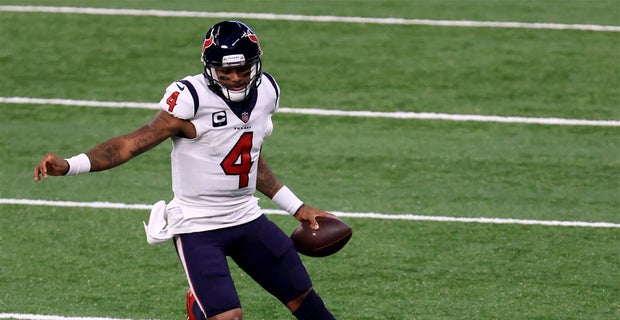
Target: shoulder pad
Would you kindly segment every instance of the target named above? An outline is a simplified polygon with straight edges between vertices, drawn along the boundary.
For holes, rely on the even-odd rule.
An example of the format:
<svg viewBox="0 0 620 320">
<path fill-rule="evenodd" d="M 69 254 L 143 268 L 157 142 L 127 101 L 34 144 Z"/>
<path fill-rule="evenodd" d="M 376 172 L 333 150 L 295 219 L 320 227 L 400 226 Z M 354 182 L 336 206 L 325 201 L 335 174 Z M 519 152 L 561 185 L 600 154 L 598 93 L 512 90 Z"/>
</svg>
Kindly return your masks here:
<svg viewBox="0 0 620 320">
<path fill-rule="evenodd" d="M 279 98 L 280 92 L 279 86 L 273 76 L 266 72 L 261 73 L 267 78 L 269 82 L 274 89 L 276 94 L 276 97 Z"/>
<path fill-rule="evenodd" d="M 264 78 L 265 78 L 269 81 L 263 81 L 266 82 L 272 87 L 275 94 L 275 103 L 271 112 L 271 113 L 276 112 L 279 108 L 280 93 L 280 89 L 276 81 L 273 76 L 266 72 L 263 72 L 262 74 Z"/>
<path fill-rule="evenodd" d="M 160 108 L 178 118 L 183 119 L 192 119 L 195 115 L 199 105 L 198 95 L 193 85 L 189 81 L 184 79 L 185 80 L 177 80 L 168 86 L 164 95 L 159 104 Z"/>
</svg>

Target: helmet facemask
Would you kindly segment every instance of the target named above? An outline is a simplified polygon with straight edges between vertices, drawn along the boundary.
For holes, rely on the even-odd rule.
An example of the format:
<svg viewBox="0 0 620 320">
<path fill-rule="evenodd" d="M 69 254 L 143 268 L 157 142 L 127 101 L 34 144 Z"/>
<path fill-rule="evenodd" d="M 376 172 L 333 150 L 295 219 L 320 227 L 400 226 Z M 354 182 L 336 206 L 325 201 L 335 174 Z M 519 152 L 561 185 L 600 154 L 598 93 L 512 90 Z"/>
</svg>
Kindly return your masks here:
<svg viewBox="0 0 620 320">
<path fill-rule="evenodd" d="M 262 53 L 257 37 L 250 27 L 239 21 L 224 21 L 215 25 L 209 30 L 204 38 L 201 59 L 204 65 L 204 75 L 209 83 L 209 88 L 227 101 L 239 102 L 247 99 L 251 91 L 260 84 L 261 72 L 261 62 L 260 58 Z M 219 79 L 216 70 L 219 68 L 232 68 L 245 67 L 250 65 L 250 79 L 247 85 L 243 89 L 237 90 L 230 89 L 225 85 L 226 81 Z"/>
<path fill-rule="evenodd" d="M 236 102 L 244 101 L 249 95 L 252 88 L 256 87 L 260 84 L 261 74 L 261 61 L 259 59 L 253 63 L 250 68 L 250 80 L 246 86 L 240 90 L 234 90 L 228 89 L 225 85 L 221 83 L 217 76 L 216 67 L 212 66 L 205 66 L 205 76 L 209 82 L 209 86 L 215 91 L 219 91 L 224 99 Z M 239 66 L 243 66 L 246 64 L 241 64 Z M 225 66 L 228 67 L 236 67 L 234 66 Z"/>
</svg>

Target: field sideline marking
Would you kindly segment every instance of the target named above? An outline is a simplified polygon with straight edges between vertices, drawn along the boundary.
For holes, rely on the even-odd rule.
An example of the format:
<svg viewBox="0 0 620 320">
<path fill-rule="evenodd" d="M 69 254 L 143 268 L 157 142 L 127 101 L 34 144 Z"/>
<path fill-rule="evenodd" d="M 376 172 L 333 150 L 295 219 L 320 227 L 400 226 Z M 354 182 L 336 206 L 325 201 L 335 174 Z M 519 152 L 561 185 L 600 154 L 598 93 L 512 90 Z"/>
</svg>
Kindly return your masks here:
<svg viewBox="0 0 620 320">
<path fill-rule="evenodd" d="M 34 320 L 132 320 L 130 319 L 107 318 L 103 317 L 71 317 L 55 315 L 45 315 L 31 314 L 9 313 L 0 313 L 0 319 L 11 319 Z"/>
<path fill-rule="evenodd" d="M 545 220 L 515 219 L 507 218 L 496 218 L 480 217 L 476 218 L 462 217 L 434 216 L 430 216 L 411 214 L 388 214 L 367 212 L 363 213 L 359 212 L 346 212 L 330 211 L 338 216 L 345 217 L 400 220 L 419 221 L 450 222 L 472 223 L 495 224 L 539 225 L 544 226 L 608 228 L 620 228 L 620 223 L 571 221 Z M 153 205 L 145 204 L 131 204 L 108 202 L 87 202 L 65 201 L 57 201 L 26 199 L 20 199 L 0 198 L 0 204 L 28 205 L 35 206 L 79 207 L 94 208 L 117 209 L 150 210 Z M 272 209 L 262 209 L 266 214 L 285 215 L 289 215 L 285 211 Z"/>
<path fill-rule="evenodd" d="M 454 27 L 475 27 L 508 28 L 543 29 L 595 31 L 620 32 L 620 26 L 613 26 L 582 24 L 536 23 L 485 21 L 416 19 L 394 18 L 352 17 L 339 16 L 283 14 L 265 13 L 227 12 L 172 11 L 166 10 L 113 9 L 103 8 L 71 7 L 37 6 L 10 6 L 0 6 L 0 11 L 11 12 L 34 12 L 57 13 L 69 13 L 103 15 L 155 16 L 160 17 L 182 17 L 236 19 L 280 20 L 293 21 L 318 22 L 335 22 L 381 24 L 404 25 L 420 25 Z"/>
<path fill-rule="evenodd" d="M 620 127 L 620 121 L 616 120 L 594 120 L 576 119 L 519 117 L 513 116 L 506 117 L 502 116 L 472 115 L 452 114 L 421 112 L 386 112 L 364 111 L 353 111 L 333 110 L 313 108 L 290 108 L 282 107 L 277 111 L 282 113 L 327 116 L 338 116 L 399 119 L 438 120 L 508 123 L 554 125 L 585 126 L 597 126 Z M 94 107 L 127 108 L 159 109 L 158 104 L 154 103 L 132 102 L 117 102 L 85 100 L 55 99 L 32 98 L 22 97 L 0 97 L 0 103 L 13 104 L 61 105 L 72 106 Z"/>
</svg>

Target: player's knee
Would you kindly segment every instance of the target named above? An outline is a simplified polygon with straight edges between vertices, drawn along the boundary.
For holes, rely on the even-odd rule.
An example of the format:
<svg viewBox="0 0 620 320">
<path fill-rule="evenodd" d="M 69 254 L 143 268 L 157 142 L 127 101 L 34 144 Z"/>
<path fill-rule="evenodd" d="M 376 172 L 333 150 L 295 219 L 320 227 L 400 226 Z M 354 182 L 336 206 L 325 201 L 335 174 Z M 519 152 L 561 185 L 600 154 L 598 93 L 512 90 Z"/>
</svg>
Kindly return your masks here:
<svg viewBox="0 0 620 320">
<path fill-rule="evenodd" d="M 329 312 L 322 300 L 314 290 L 311 287 L 310 289 L 287 304 L 287 305 L 297 319 L 302 320 L 335 320 L 334 316 Z M 297 308 L 290 308 L 295 306 Z"/>
<path fill-rule="evenodd" d="M 242 320 L 242 309 L 238 308 L 237 309 L 233 309 L 213 316 L 208 317 L 207 320 Z"/>
<path fill-rule="evenodd" d="M 311 287 L 305 291 L 301 294 L 292 300 L 287 303 L 286 304 L 287 308 L 292 312 L 296 311 L 298 309 L 305 297 L 314 289 Z"/>
<path fill-rule="evenodd" d="M 200 307 L 192 291 L 189 289 L 186 297 L 187 315 L 187 320 L 242 320 L 242 308 L 235 308 L 212 316 L 206 317 L 204 313 Z"/>
</svg>

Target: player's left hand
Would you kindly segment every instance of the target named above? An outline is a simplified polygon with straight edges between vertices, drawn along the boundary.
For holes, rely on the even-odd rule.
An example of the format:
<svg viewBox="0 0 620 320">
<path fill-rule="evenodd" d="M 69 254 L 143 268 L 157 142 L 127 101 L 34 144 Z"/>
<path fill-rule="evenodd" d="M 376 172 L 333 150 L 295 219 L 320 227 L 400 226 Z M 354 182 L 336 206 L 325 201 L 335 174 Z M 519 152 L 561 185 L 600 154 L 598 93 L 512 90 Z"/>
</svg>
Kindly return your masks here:
<svg viewBox="0 0 620 320">
<path fill-rule="evenodd" d="M 301 222 L 308 221 L 310 222 L 310 227 L 314 230 L 319 229 L 319 225 L 316 220 L 316 216 L 323 216 L 336 218 L 336 215 L 332 214 L 320 209 L 308 205 L 304 205 L 294 214 L 295 218 Z"/>
</svg>

